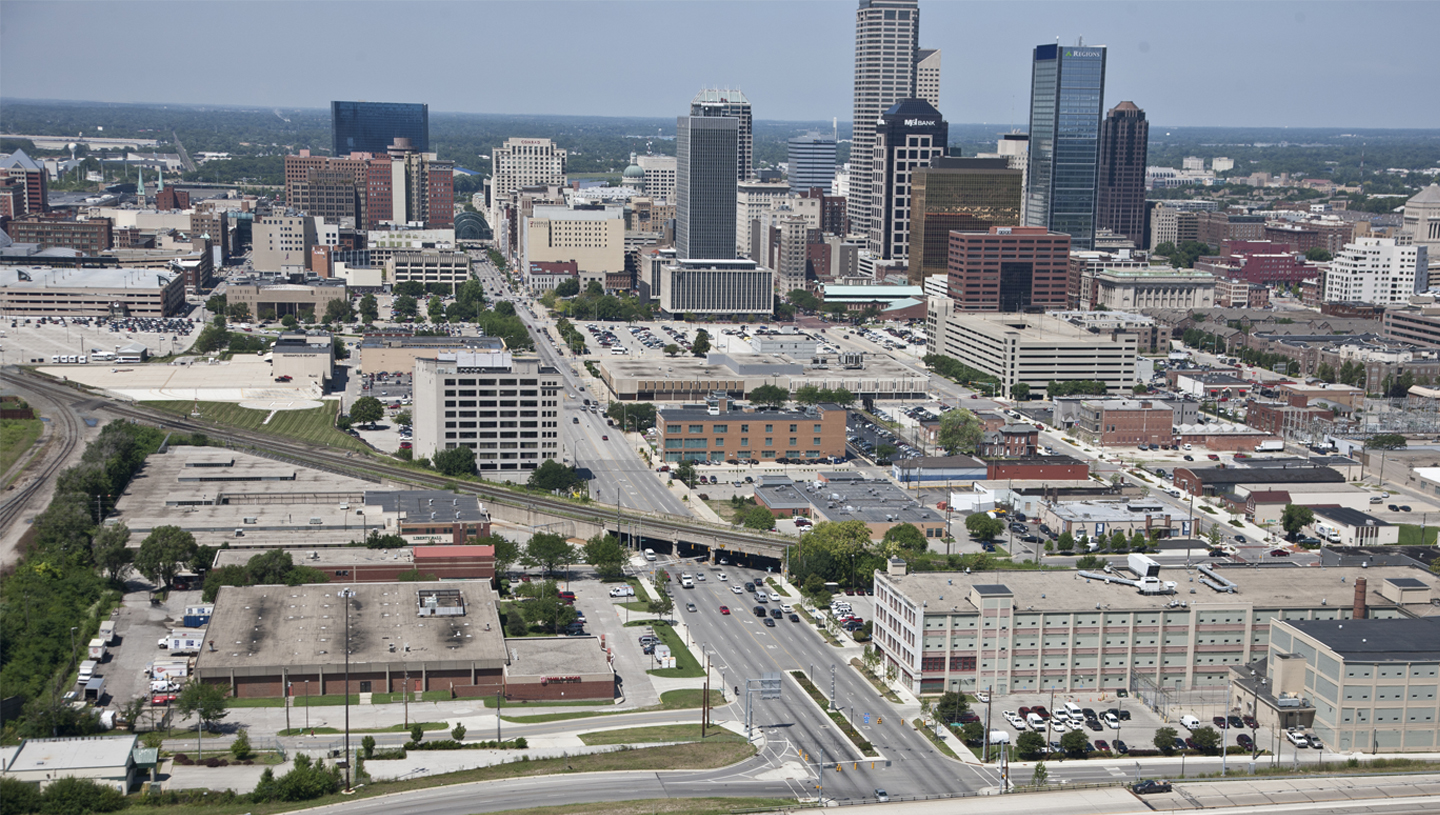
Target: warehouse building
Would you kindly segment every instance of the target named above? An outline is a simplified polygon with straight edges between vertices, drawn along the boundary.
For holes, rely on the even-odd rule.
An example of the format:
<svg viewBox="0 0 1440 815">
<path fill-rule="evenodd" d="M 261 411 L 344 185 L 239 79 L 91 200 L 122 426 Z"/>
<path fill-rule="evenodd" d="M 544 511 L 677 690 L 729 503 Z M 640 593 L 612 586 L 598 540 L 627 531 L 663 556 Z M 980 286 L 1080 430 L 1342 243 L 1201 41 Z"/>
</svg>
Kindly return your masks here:
<svg viewBox="0 0 1440 815">
<path fill-rule="evenodd" d="M 805 516 L 816 520 L 833 522 L 860 521 L 868 528 L 872 540 L 881 540 L 890 528 L 909 523 L 920 529 L 927 539 L 944 539 L 948 533 L 945 517 L 934 510 L 919 504 L 903 490 L 887 480 L 868 480 L 862 474 L 847 472 L 826 472 L 819 474 L 814 482 L 795 482 L 787 478 L 768 476 L 755 488 L 756 502 L 782 517 Z M 805 501 L 809 507 L 801 508 L 798 501 Z"/>
<path fill-rule="evenodd" d="M 396 582 L 403 579 L 436 578 L 442 580 L 491 580 L 495 574 L 494 547 L 487 545 L 423 545 L 396 549 L 373 549 L 355 546 L 331 548 L 288 548 L 293 563 L 307 566 L 325 573 L 332 581 L 361 582 Z M 217 554 L 213 568 L 228 566 L 245 566 L 251 558 L 270 550 L 246 547 L 221 549 Z"/>
<path fill-rule="evenodd" d="M 389 372 L 400 373 L 412 373 L 416 359 L 435 359 L 441 354 L 455 354 L 465 352 L 498 352 L 506 350 L 503 338 L 492 337 L 416 336 L 389 332 L 366 335 L 357 348 L 362 371 L 369 373 Z"/>
<path fill-rule="evenodd" d="M 373 583 L 232 587 L 222 587 L 194 673 L 201 681 L 226 687 L 237 698 L 267 697 L 445 690 L 458 697 L 471 698 L 510 692 L 511 681 L 522 698 L 546 698 L 552 683 L 570 699 L 613 699 L 614 675 L 596 637 L 560 638 L 581 643 L 506 641 L 497 609 L 498 597 L 487 583 L 444 581 L 417 583 Z M 569 658 L 560 664 L 540 657 L 540 650 L 551 650 Z M 349 659 L 346 671 L 347 631 Z"/>
<path fill-rule="evenodd" d="M 1308 727 L 1332 752 L 1433 752 L 1440 737 L 1440 698 L 1436 695 L 1437 667 L 1440 663 L 1440 618 L 1323 620 L 1277 620 L 1272 624 L 1268 650 L 1256 664 L 1233 668 L 1232 706 L 1257 717 L 1261 725 L 1279 728 L 1294 726 Z M 1418 578 L 1386 578 L 1380 591 L 1396 597 L 1411 593 L 1428 598 L 1433 590 Z"/>
<path fill-rule="evenodd" d="M 60 316 L 166 318 L 182 313 L 186 308 L 184 278 L 178 274 L 145 269 L 119 268 L 71 268 L 28 266 L 0 266 L 0 313 L 10 317 L 56 317 Z"/>
<path fill-rule="evenodd" d="M 1160 579 L 1177 583 L 1174 593 L 1144 594 L 1117 581 L 1118 574 L 1089 579 L 1074 571 L 946 572 L 907 573 L 905 562 L 894 558 L 888 570 L 875 575 L 874 645 L 914 693 L 972 692 L 989 687 L 997 694 L 1055 689 L 1067 692 L 1111 692 L 1122 687 L 1136 693 L 1157 688 L 1225 687 L 1233 666 L 1248 665 L 1268 652 L 1273 621 L 1383 619 L 1429 616 L 1440 613 L 1440 577 L 1420 569 L 1400 567 L 1333 567 L 1322 570 L 1199 567 L 1203 571 L 1161 570 Z M 1352 604 L 1359 579 L 1361 596 Z"/>
</svg>

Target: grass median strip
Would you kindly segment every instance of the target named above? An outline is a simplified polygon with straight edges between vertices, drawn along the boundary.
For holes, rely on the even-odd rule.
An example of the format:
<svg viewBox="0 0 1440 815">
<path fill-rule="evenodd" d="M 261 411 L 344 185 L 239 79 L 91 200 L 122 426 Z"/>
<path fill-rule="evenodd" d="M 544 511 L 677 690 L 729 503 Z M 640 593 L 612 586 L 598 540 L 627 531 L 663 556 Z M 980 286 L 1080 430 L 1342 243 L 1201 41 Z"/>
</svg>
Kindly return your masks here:
<svg viewBox="0 0 1440 815">
<path fill-rule="evenodd" d="M 579 738 L 587 745 L 631 744 L 665 742 L 693 742 L 702 741 L 700 724 L 687 724 L 661 725 L 590 732 L 580 734 Z M 730 731 L 715 727 L 710 727 L 703 740 L 707 743 L 714 741 L 746 742 L 745 738 Z"/>
<path fill-rule="evenodd" d="M 935 734 L 931 728 L 925 726 L 922 719 L 916 718 L 912 723 L 916 730 L 924 734 L 937 749 L 943 754 L 951 758 L 955 759 L 959 758 L 949 746 L 949 745 L 937 736 Z"/>
<path fill-rule="evenodd" d="M 808 679 L 803 671 L 792 671 L 791 674 L 815 703 L 821 707 L 835 724 L 861 751 L 864 756 L 869 757 L 878 756 L 877 752 L 869 741 L 865 740 L 844 716 L 841 712 L 830 710 L 828 701 L 814 684 Z"/>
</svg>

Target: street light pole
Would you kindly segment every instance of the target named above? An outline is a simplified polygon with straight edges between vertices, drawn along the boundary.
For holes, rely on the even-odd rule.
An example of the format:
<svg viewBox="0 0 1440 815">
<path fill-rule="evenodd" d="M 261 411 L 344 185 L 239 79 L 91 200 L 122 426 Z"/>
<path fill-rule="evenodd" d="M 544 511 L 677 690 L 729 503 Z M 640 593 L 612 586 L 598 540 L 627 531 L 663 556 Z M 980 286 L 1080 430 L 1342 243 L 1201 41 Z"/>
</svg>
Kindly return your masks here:
<svg viewBox="0 0 1440 815">
<path fill-rule="evenodd" d="M 350 602 L 355 592 L 351 589 L 342 589 L 339 595 L 343 598 L 345 605 L 345 737 L 346 792 L 352 791 L 350 743 L 350 707 L 349 703 L 350 689 L 350 653 L 351 649 L 350 636 Z"/>
</svg>

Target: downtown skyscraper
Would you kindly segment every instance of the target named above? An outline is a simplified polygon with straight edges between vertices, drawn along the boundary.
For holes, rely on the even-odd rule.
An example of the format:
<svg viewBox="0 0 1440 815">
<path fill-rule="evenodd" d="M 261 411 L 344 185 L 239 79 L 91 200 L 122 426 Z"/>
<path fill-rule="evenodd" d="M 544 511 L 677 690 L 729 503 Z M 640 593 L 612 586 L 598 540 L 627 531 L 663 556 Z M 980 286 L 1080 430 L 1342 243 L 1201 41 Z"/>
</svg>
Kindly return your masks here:
<svg viewBox="0 0 1440 815">
<path fill-rule="evenodd" d="M 924 98 L 933 103 L 938 100 L 940 51 L 918 49 L 919 19 L 918 0 L 860 0 L 856 16 L 853 125 L 847 206 L 851 232 L 871 233 L 879 204 L 879 188 L 874 175 L 876 128 L 881 115 L 902 100 L 920 97 L 918 75 L 925 74 Z"/>
<path fill-rule="evenodd" d="M 1070 235 L 1073 249 L 1092 249 L 1094 242 L 1101 117 L 1104 91 L 1106 47 L 1097 46 L 1045 44 L 1036 47 L 1033 54 L 1026 212 L 1026 224 Z"/>
<path fill-rule="evenodd" d="M 1123 101 L 1110 110 L 1102 124 L 1101 131 L 1097 201 L 1097 228 L 1109 229 L 1117 234 L 1129 237 L 1137 247 L 1144 248 L 1145 218 L 1145 179 L 1148 154 L 1148 125 L 1144 111 L 1131 102 Z"/>
<path fill-rule="evenodd" d="M 754 176 L 753 157 L 753 127 L 751 103 L 739 89 L 706 88 L 701 90 L 691 102 L 691 116 L 702 117 L 729 117 L 737 119 L 737 181 L 744 181 Z"/>
<path fill-rule="evenodd" d="M 683 116 L 677 118 L 676 142 L 676 214 L 675 247 L 679 258 L 715 260 L 736 258 L 738 118 L 728 116 Z"/>
</svg>

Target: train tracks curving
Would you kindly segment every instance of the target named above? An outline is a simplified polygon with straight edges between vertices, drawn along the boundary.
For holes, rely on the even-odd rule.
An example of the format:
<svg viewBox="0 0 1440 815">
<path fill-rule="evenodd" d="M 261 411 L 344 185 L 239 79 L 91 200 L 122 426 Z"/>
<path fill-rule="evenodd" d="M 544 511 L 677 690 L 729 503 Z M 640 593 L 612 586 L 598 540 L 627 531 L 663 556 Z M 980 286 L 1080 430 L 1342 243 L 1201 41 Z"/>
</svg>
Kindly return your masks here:
<svg viewBox="0 0 1440 815">
<path fill-rule="evenodd" d="M 25 510 L 31 500 L 61 469 L 81 442 L 82 434 L 81 423 L 71 405 L 83 396 L 74 391 L 63 392 L 47 387 L 35 387 L 33 378 L 13 376 L 13 370 L 6 370 L 0 377 L 15 383 L 22 383 L 29 392 L 38 395 L 38 401 L 50 403 L 55 410 L 45 412 L 51 415 L 50 439 L 45 442 L 45 447 L 31 463 L 29 474 L 22 476 L 29 481 L 9 494 L 0 508 L 0 528 L 9 528 Z M 32 403 L 32 407 L 41 407 Z"/>
<path fill-rule="evenodd" d="M 627 509 L 608 504 L 580 505 L 553 497 L 516 492 L 497 485 L 454 480 L 442 475 L 393 465 L 371 458 L 353 455 L 331 448 L 259 434 L 252 434 L 83 391 L 69 383 L 58 382 L 24 368 L 8 371 L 13 380 L 61 405 L 70 421 L 76 421 L 67 406 L 78 400 L 103 400 L 105 410 L 115 416 L 179 432 L 201 433 L 231 449 L 371 481 L 386 479 L 434 489 L 450 489 L 478 496 L 490 503 L 532 510 L 537 513 L 628 530 L 642 530 L 646 537 L 703 543 L 710 546 L 723 539 L 727 548 L 740 549 L 779 559 L 791 543 L 695 519 Z"/>
</svg>

